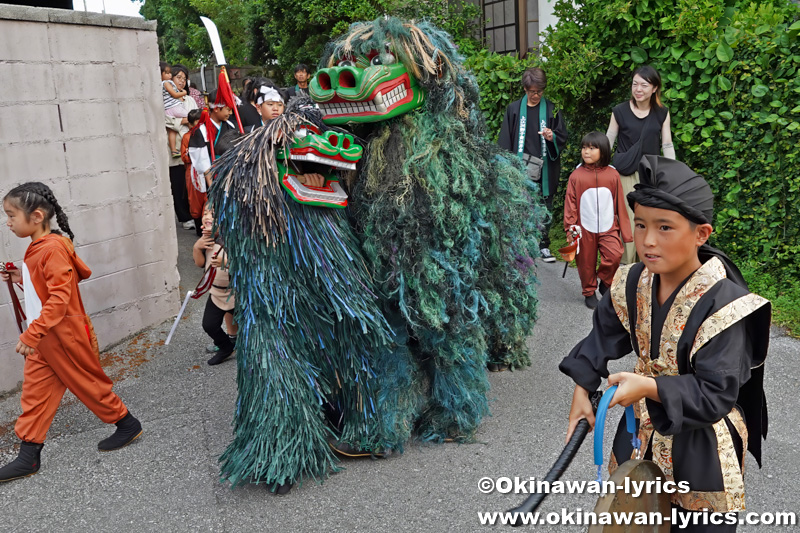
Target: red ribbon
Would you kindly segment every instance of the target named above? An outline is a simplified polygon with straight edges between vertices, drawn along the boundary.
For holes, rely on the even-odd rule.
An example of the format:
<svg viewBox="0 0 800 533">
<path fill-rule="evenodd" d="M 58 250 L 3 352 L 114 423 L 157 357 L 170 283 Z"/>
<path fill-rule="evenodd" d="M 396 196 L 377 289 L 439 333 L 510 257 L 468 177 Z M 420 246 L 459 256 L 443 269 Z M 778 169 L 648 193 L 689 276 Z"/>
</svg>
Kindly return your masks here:
<svg viewBox="0 0 800 533">
<path fill-rule="evenodd" d="M 24 333 L 23 323 L 26 319 L 26 316 L 20 302 L 10 276 L 7 282 L 8 289 L 10 294 L 15 317 L 20 334 Z M 1 265 L 4 272 L 9 272 L 18 270 L 14 264 L 10 262 Z M 19 285 L 20 289 L 24 292 L 24 290 L 21 285 Z"/>
<path fill-rule="evenodd" d="M 212 286 L 215 278 L 217 269 L 211 266 L 208 270 L 206 270 L 202 278 L 193 292 L 192 299 L 198 299 L 208 292 Z"/>
</svg>

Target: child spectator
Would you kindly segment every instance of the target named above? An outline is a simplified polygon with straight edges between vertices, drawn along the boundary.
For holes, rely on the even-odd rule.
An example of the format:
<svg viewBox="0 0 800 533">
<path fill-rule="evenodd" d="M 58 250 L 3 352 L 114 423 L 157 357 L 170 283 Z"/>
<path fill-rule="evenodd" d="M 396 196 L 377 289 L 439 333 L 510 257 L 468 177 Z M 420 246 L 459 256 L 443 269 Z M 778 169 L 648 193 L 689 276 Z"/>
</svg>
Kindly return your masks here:
<svg viewBox="0 0 800 533">
<path fill-rule="evenodd" d="M 195 223 L 195 227 L 198 237 L 202 235 L 202 221 L 203 207 L 207 200 L 205 179 L 194 170 L 191 163 L 191 159 L 188 152 L 189 142 L 191 138 L 191 132 L 188 132 L 183 135 L 181 143 L 181 159 L 184 164 L 185 170 L 185 180 L 189 206 L 190 215 Z M 201 109 L 194 109 L 188 112 L 187 118 L 190 129 L 194 129 L 197 125 L 202 114 Z"/>
<path fill-rule="evenodd" d="M 179 90 L 172 80 L 171 68 L 169 64 L 165 62 L 160 62 L 162 85 L 162 94 L 164 103 L 165 113 L 167 117 L 176 118 L 187 118 L 187 111 L 180 100 L 189 93 L 185 90 Z M 168 136 L 168 144 L 170 152 L 173 157 L 180 157 L 180 151 L 176 147 L 177 132 L 170 128 L 166 128 Z"/>
<path fill-rule="evenodd" d="M 607 137 L 598 131 L 587 134 L 581 141 L 581 154 L 583 162 L 570 176 L 565 199 L 564 214 L 564 229 L 569 233 L 575 232 L 581 236 L 576 262 L 586 306 L 594 310 L 598 303 L 595 293 L 600 278 L 600 294 L 605 294 L 619 266 L 624 248 L 622 242 L 633 242 L 619 174 L 614 167 L 610 166 L 610 145 Z M 598 269 L 596 260 L 599 250 L 601 262 Z"/>
<path fill-rule="evenodd" d="M 700 520 L 682 531 L 735 531 L 736 525 L 709 526 L 708 516 L 688 516 L 691 511 L 733 512 L 745 510 L 742 468 L 746 449 L 761 463 L 761 439 L 766 436 L 767 414 L 763 388 L 764 362 L 768 349 L 771 305 L 768 301 L 749 292 L 740 272 L 724 253 L 705 244 L 713 230 L 713 194 L 707 182 L 681 162 L 653 155 L 643 155 L 638 167 L 640 182 L 626 198 L 634 212 L 634 241 L 641 263 L 621 266 L 594 314 L 592 331 L 561 363 L 559 369 L 575 381 L 567 438 L 572 434 L 580 418 L 595 424 L 589 396 L 607 376 L 609 385 L 619 385 L 610 405 L 634 405 L 641 448 L 634 451 L 622 417 L 613 444 L 609 470 L 638 455 L 656 462 L 669 482 L 688 485 L 689 491 L 670 495 L 682 525 L 686 518 Z M 607 363 L 633 351 L 638 356 L 634 371 L 608 375 Z M 671 531 L 678 531 L 678 524 L 673 522 Z"/>
<path fill-rule="evenodd" d="M 218 350 L 215 355 L 207 361 L 208 365 L 218 365 L 228 358 L 233 352 L 235 348 L 235 336 L 230 336 L 223 331 L 222 326 L 223 321 L 228 314 L 232 315 L 234 308 L 234 299 L 229 284 L 228 272 L 226 268 L 227 258 L 224 250 L 220 244 L 216 243 L 211 233 L 213 224 L 213 211 L 207 203 L 203 213 L 203 234 L 193 247 L 193 256 L 196 265 L 206 269 L 215 268 L 216 272 L 206 305 L 203 317 L 203 329 L 212 339 Z"/>
<path fill-rule="evenodd" d="M 187 87 L 189 92 L 189 96 L 194 100 L 198 108 L 199 109 L 203 109 L 207 106 L 203 94 L 192 85 L 191 80 L 187 79 Z"/>
<path fill-rule="evenodd" d="M 73 236 L 66 216 L 49 187 L 39 182 L 30 182 L 15 187 L 3 198 L 3 207 L 8 218 L 7 225 L 18 238 L 31 238 L 21 269 L 2 274 L 2 279 L 24 284 L 25 304 L 28 327 L 20 336 L 16 349 L 25 359 L 21 401 L 23 411 L 15 424 L 15 433 L 22 441 L 18 457 L 0 470 L 0 483 L 38 473 L 40 465 L 40 455 L 48 431 L 64 393 L 67 388 L 103 422 L 117 424 L 115 433 L 98 444 L 99 451 L 110 451 L 126 446 L 142 434 L 142 426 L 112 390 L 112 383 L 100 366 L 98 345 L 89 316 L 85 312 L 77 282 L 90 277 L 91 271 L 76 254 L 72 241 Z M 50 223 L 53 215 L 69 239 L 52 230 Z"/>
</svg>

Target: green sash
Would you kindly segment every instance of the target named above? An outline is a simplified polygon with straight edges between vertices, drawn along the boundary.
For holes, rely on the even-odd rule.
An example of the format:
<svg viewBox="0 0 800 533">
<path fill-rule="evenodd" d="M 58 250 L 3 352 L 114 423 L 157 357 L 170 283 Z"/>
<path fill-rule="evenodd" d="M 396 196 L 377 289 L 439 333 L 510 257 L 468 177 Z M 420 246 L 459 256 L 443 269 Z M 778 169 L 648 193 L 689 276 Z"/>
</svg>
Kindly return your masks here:
<svg viewBox="0 0 800 533">
<path fill-rule="evenodd" d="M 517 154 L 520 159 L 523 159 L 523 151 L 526 132 L 527 120 L 527 94 L 521 99 L 519 118 L 519 126 L 518 147 Z M 544 163 L 542 166 L 542 193 L 544 197 L 550 196 L 549 178 L 548 169 L 548 153 L 546 141 L 543 135 L 540 135 L 541 143 L 541 152 Z M 539 118 L 539 127 L 540 131 L 544 129 L 547 123 L 546 118 L 547 113 L 546 106 L 546 101 L 543 96 L 540 101 Z M 558 158 L 558 147 L 554 138 L 553 143 L 556 149 L 556 153 L 555 157 L 550 157 L 551 161 Z"/>
</svg>

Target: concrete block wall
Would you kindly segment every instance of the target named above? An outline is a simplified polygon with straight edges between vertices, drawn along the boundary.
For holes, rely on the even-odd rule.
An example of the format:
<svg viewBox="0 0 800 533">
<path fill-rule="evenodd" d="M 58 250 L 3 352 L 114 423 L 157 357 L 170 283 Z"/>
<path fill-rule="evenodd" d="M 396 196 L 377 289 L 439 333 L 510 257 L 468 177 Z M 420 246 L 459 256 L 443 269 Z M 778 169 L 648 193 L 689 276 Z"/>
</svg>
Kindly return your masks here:
<svg viewBox="0 0 800 533">
<path fill-rule="evenodd" d="M 155 22 L 134 18 L 0 4 L 0 198 L 16 184 L 33 180 L 49 184 L 68 216 L 78 253 L 93 271 L 92 277 L 79 285 L 102 348 L 175 315 L 179 305 L 176 236 L 168 170 Z M 22 380 L 23 359 L 14 351 L 18 336 L 8 293 L 5 286 L 0 287 L 0 393 L 15 389 Z M 17 239 L 4 225 L 0 227 L 0 261 L 20 263 L 30 240 Z"/>
</svg>

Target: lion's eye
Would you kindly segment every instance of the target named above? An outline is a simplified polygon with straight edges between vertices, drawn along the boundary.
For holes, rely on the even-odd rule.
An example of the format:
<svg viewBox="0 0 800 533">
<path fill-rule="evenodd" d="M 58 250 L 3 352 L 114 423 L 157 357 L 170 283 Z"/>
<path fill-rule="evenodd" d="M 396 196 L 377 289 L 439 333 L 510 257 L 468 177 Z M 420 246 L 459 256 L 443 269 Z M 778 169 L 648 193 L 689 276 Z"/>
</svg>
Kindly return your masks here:
<svg viewBox="0 0 800 533">
<path fill-rule="evenodd" d="M 395 56 L 388 52 L 382 55 L 384 56 L 376 55 L 371 59 L 370 64 L 374 66 L 383 65 L 387 65 L 392 64 L 396 62 Z M 383 57 L 383 59 L 380 58 Z"/>
<path fill-rule="evenodd" d="M 306 137 L 309 133 L 309 132 L 306 128 L 303 128 L 299 129 L 294 132 L 294 136 L 297 138 L 302 138 Z"/>
<path fill-rule="evenodd" d="M 343 59 L 338 62 L 338 66 L 343 67 L 351 66 L 355 66 L 356 64 L 354 60 L 347 58 L 349 59 Z"/>
</svg>

